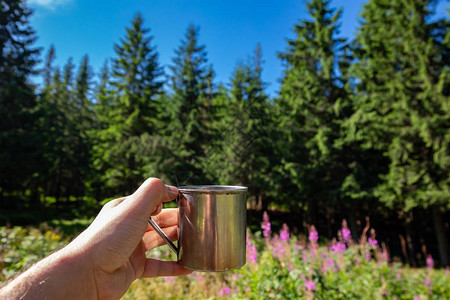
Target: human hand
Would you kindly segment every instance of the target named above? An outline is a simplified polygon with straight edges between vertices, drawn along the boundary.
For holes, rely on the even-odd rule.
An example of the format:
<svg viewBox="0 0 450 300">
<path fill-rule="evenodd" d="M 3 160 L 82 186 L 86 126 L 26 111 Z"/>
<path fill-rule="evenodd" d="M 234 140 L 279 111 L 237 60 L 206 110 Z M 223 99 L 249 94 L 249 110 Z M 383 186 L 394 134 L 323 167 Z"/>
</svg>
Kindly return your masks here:
<svg viewBox="0 0 450 300">
<path fill-rule="evenodd" d="M 57 299 L 104 299 L 118 299 L 126 292 L 133 281 L 139 277 L 173 276 L 188 274 L 192 272 L 181 267 L 175 262 L 163 261 L 147 258 L 145 252 L 165 243 L 156 232 L 148 225 L 148 219 L 151 215 L 171 240 L 176 240 L 178 236 L 178 218 L 176 209 L 162 209 L 162 202 L 173 200 L 177 197 L 178 191 L 175 187 L 167 186 L 160 180 L 155 178 L 149 178 L 132 195 L 108 202 L 102 209 L 92 224 L 67 246 L 39 262 L 10 283 L 0 290 L 0 298 L 11 299 L 40 299 L 44 298 Z"/>
<path fill-rule="evenodd" d="M 72 242 L 68 247 L 70 251 L 86 253 L 95 281 L 98 298 L 118 298 L 124 294 L 135 279 L 142 277 L 169 276 L 185 275 L 193 272 L 180 267 L 177 263 L 146 258 L 145 253 L 149 250 L 164 244 L 164 242 L 157 233 L 148 225 L 148 219 L 150 215 L 172 241 L 176 240 L 178 236 L 178 218 L 176 209 L 162 209 L 162 202 L 173 200 L 178 196 L 178 190 L 174 187 L 164 185 L 159 179 L 151 178 L 143 183 L 137 191 L 130 196 L 110 201 L 103 208 L 90 227 Z"/>
</svg>

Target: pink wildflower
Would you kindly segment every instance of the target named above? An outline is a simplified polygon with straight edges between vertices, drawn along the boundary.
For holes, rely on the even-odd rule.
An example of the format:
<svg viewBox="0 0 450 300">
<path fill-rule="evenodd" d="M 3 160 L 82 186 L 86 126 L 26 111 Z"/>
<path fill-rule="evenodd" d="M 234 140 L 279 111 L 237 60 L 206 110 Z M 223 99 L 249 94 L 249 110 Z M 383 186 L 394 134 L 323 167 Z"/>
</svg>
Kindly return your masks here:
<svg viewBox="0 0 450 300">
<path fill-rule="evenodd" d="M 172 283 L 174 282 L 174 278 L 169 276 L 164 276 L 164 280 L 169 282 Z"/>
<path fill-rule="evenodd" d="M 368 239 L 369 245 L 372 247 L 378 248 L 378 241 L 376 239 L 376 234 L 374 229 L 372 228 L 370 231 L 370 235 L 371 235 Z"/>
<path fill-rule="evenodd" d="M 375 239 L 371 239 L 373 238 L 369 237 L 368 240 L 370 246 L 374 247 L 378 247 L 378 241 Z"/>
<path fill-rule="evenodd" d="M 220 291 L 219 294 L 220 296 L 229 295 L 231 294 L 231 290 L 228 286 L 224 286 Z"/>
<path fill-rule="evenodd" d="M 428 255 L 426 259 L 426 268 L 430 270 L 434 267 L 434 261 L 431 255 Z"/>
<path fill-rule="evenodd" d="M 344 252 L 346 249 L 346 245 L 344 243 L 338 242 L 336 243 L 329 248 L 336 254 L 338 254 Z"/>
<path fill-rule="evenodd" d="M 269 238 L 271 234 L 271 224 L 267 212 L 264 212 L 263 217 L 263 221 L 261 227 L 263 230 L 263 235 L 265 238 Z"/>
<path fill-rule="evenodd" d="M 330 268 L 334 268 L 334 260 L 330 258 L 326 258 L 325 261 L 325 265 Z"/>
<path fill-rule="evenodd" d="M 305 286 L 306 290 L 311 291 L 316 291 L 317 289 L 316 285 L 315 285 L 314 281 L 310 280 L 306 280 L 305 282 Z"/>
<path fill-rule="evenodd" d="M 348 242 L 351 238 L 351 231 L 347 228 L 343 228 L 342 231 L 343 238 L 345 242 Z"/>
<path fill-rule="evenodd" d="M 315 243 L 317 242 L 319 237 L 314 225 L 313 224 L 310 228 L 309 237 L 309 239 L 311 243 Z"/>
<path fill-rule="evenodd" d="M 256 263 L 257 261 L 257 255 L 258 253 L 256 248 L 251 242 L 248 236 L 247 237 L 247 260 L 252 263 Z"/>
<path fill-rule="evenodd" d="M 282 229 L 280 233 L 280 240 L 286 242 L 288 242 L 290 237 L 289 232 L 289 227 L 284 223 L 282 227 Z"/>
<path fill-rule="evenodd" d="M 400 281 L 402 280 L 402 277 L 400 273 L 399 272 L 396 276 L 396 279 Z"/>
<path fill-rule="evenodd" d="M 351 240 L 351 232 L 348 227 L 347 224 L 346 220 L 344 219 L 342 222 L 342 227 L 341 232 L 342 230 L 342 236 L 344 240 L 344 242 L 349 242 L 347 241 Z"/>
<path fill-rule="evenodd" d="M 273 255 L 274 258 L 279 258 L 283 257 L 286 253 L 285 249 L 283 244 L 277 236 L 276 236 L 274 240 Z"/>
<path fill-rule="evenodd" d="M 365 257 L 367 261 L 370 261 L 371 259 L 371 254 L 368 250 L 365 254 Z"/>
</svg>

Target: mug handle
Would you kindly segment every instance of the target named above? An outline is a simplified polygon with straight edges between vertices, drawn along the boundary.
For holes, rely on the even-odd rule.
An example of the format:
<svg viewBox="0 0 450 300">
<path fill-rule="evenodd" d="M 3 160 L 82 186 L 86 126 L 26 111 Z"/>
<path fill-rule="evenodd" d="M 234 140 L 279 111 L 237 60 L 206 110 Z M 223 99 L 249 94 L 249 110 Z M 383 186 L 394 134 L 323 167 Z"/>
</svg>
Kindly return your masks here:
<svg viewBox="0 0 450 300">
<path fill-rule="evenodd" d="M 153 227 L 153 228 L 161 237 L 176 254 L 179 255 L 179 250 L 167 236 L 160 227 L 156 223 L 150 216 L 148 219 L 149 224 Z M 178 196 L 177 199 L 178 201 Z"/>
</svg>

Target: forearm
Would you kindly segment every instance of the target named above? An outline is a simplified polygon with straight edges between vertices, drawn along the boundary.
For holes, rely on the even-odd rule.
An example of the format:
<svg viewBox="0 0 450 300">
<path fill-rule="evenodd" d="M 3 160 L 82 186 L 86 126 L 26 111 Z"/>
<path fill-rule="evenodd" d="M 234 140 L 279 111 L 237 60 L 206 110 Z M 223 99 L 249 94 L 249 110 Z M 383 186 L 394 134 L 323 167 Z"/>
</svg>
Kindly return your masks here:
<svg viewBox="0 0 450 300">
<path fill-rule="evenodd" d="M 44 259 L 34 265 L 0 290 L 0 299 L 93 299 L 97 298 L 97 294 L 93 274 L 88 265 L 84 262 L 79 254 L 74 254 L 66 249 L 62 249 L 56 252 Z"/>
</svg>

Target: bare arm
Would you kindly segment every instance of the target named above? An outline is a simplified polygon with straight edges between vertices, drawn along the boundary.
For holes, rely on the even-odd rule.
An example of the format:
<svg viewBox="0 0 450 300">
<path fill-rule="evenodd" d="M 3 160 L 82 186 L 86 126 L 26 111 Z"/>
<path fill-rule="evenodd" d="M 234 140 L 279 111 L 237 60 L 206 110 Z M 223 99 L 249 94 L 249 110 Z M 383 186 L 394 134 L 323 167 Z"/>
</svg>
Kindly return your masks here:
<svg viewBox="0 0 450 300">
<path fill-rule="evenodd" d="M 73 241 L 64 248 L 40 261 L 0 290 L 0 299 L 105 299 L 118 299 L 126 292 L 133 281 L 140 277 L 171 276 L 184 275 L 192 272 L 182 268 L 175 263 L 156 260 L 146 257 L 145 252 L 164 243 L 157 233 L 152 231 L 148 223 L 148 218 L 151 214 L 171 239 L 175 240 L 178 236 L 177 225 L 177 212 L 173 209 L 161 210 L 162 203 L 175 199 L 178 193 L 176 188 L 164 185 L 159 179 L 151 178 L 146 181 L 136 192 L 129 196 L 111 201 L 105 205 L 92 224 Z"/>
</svg>

